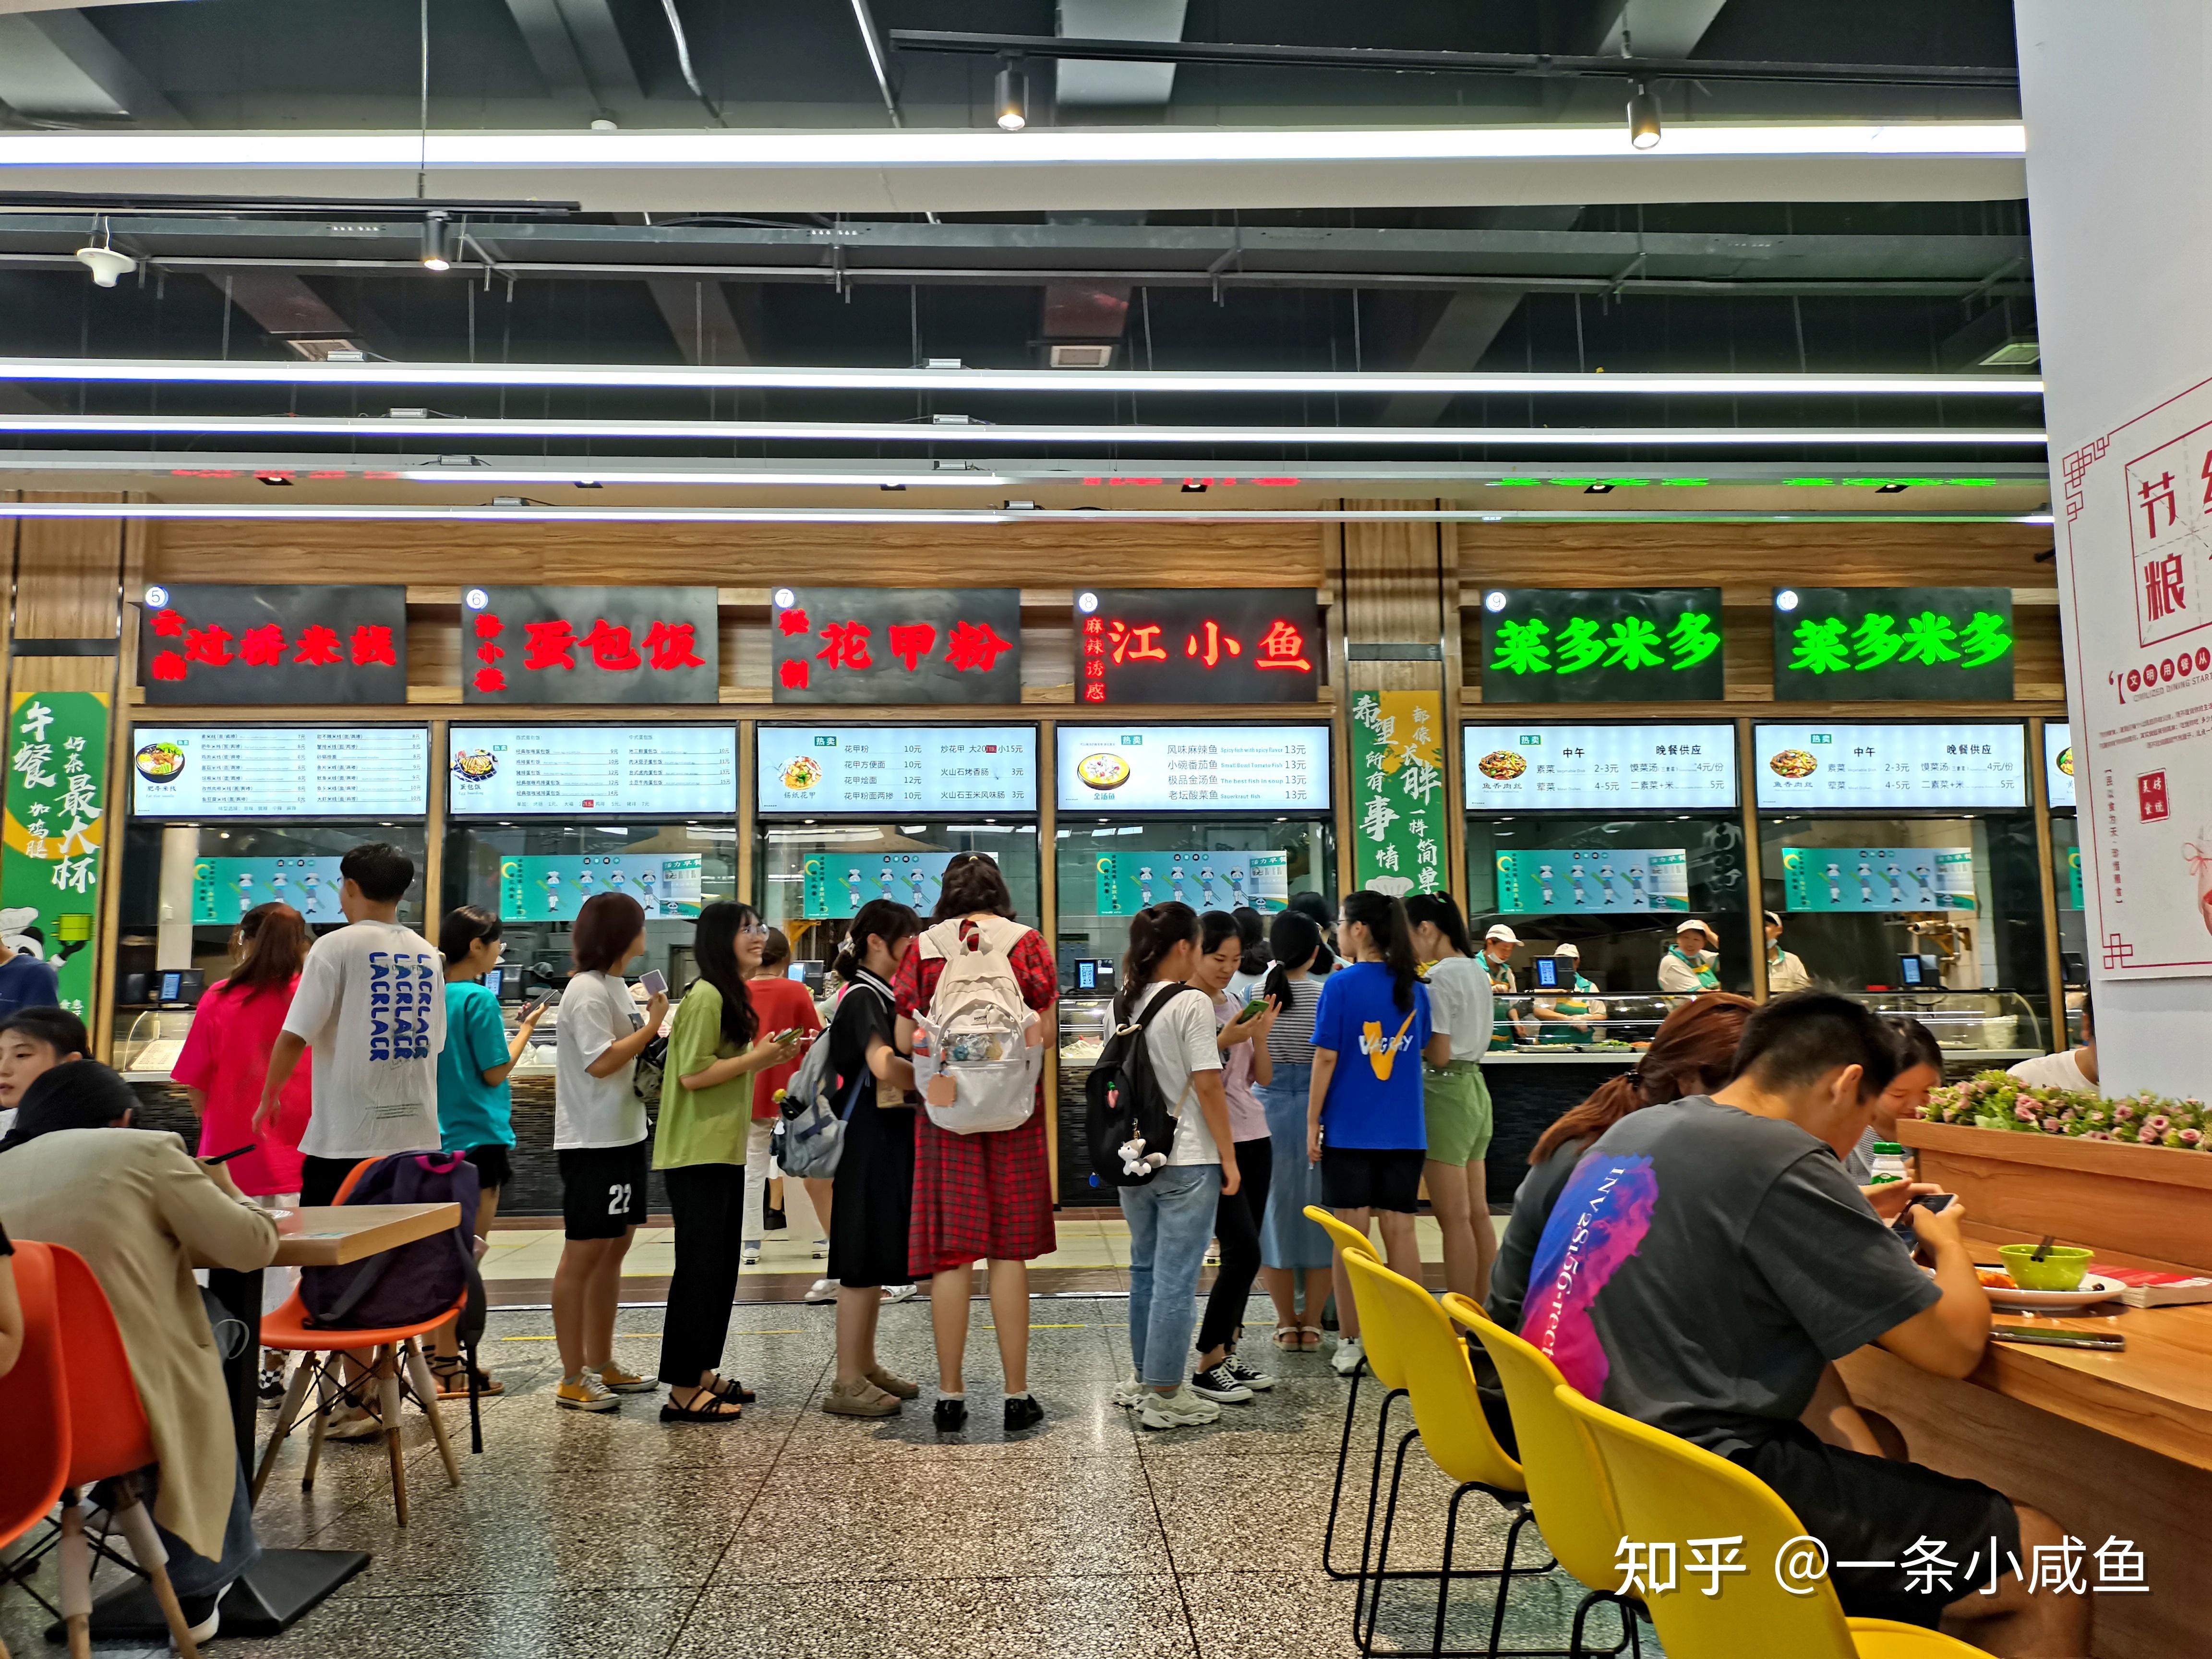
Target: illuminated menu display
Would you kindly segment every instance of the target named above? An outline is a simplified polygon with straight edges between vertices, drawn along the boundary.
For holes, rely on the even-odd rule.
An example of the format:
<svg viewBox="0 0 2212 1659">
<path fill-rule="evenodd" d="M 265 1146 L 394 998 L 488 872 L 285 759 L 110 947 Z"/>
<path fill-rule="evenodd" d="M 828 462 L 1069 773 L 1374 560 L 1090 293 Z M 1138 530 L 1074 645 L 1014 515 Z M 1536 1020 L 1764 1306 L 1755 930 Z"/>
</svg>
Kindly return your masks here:
<svg viewBox="0 0 2212 1659">
<path fill-rule="evenodd" d="M 1330 801 L 1330 729 L 1326 726 L 1060 726 L 1057 732 L 1057 801 L 1060 811 L 1119 810 L 1176 812 L 1328 811 Z"/>
<path fill-rule="evenodd" d="M 2077 757 L 2071 743 L 2069 723 L 2052 720 L 2043 727 L 2046 788 L 2049 805 L 2054 808 L 2071 808 L 2076 805 Z"/>
<path fill-rule="evenodd" d="M 313 820 L 350 817 L 420 817 L 427 812 L 429 733 L 424 726 L 138 726 L 134 731 L 132 814 L 139 817 L 174 819 L 246 818 Z"/>
<path fill-rule="evenodd" d="M 652 816 L 734 814 L 738 802 L 735 730 L 729 726 L 454 726 L 449 730 L 448 811 L 464 816 L 548 815 Z"/>
<path fill-rule="evenodd" d="M 1957 725 L 1761 725 L 1755 728 L 1759 805 L 1762 807 L 1845 809 L 2018 807 L 2027 805 L 2024 727 L 2017 724 Z"/>
<path fill-rule="evenodd" d="M 757 804 L 762 812 L 797 813 L 1032 811 L 1036 811 L 1037 731 L 1034 726 L 763 726 L 757 730 Z"/>
<path fill-rule="evenodd" d="M 1728 809 L 1737 805 L 1735 727 L 1721 724 L 1546 725 L 1470 725 L 1464 728 L 1466 798 L 1469 810 Z"/>
</svg>

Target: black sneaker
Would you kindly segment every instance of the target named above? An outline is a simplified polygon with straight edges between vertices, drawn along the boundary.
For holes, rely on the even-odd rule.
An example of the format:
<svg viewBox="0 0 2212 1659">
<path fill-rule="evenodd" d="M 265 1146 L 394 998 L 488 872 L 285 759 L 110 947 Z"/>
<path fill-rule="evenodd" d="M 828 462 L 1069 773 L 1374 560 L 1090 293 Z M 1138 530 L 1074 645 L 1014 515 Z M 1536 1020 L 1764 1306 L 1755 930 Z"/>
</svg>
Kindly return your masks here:
<svg viewBox="0 0 2212 1659">
<path fill-rule="evenodd" d="M 1237 1380 L 1224 1364 L 1217 1364 L 1198 1371 L 1192 1378 L 1189 1385 L 1191 1391 L 1204 1399 L 1220 1402 L 1238 1403 L 1249 1401 L 1253 1397 L 1253 1390 Z"/>
<path fill-rule="evenodd" d="M 933 1425 L 938 1432 L 953 1432 L 963 1427 L 967 1419 L 967 1410 L 963 1400 L 939 1398 L 933 1404 Z"/>
<path fill-rule="evenodd" d="M 288 1382 L 284 1372 L 280 1370 L 264 1370 L 259 1371 L 257 1384 L 258 1399 L 264 1406 L 274 1406 L 283 1400 L 287 1391 Z"/>
<path fill-rule="evenodd" d="M 1275 1385 L 1275 1376 L 1249 1366 L 1234 1352 L 1225 1358 L 1223 1368 L 1242 1385 L 1255 1392 L 1272 1389 Z"/>
<path fill-rule="evenodd" d="M 764 1210 L 763 1219 L 764 1231 L 782 1231 L 787 1227 L 786 1212 L 781 1208 L 770 1207 Z"/>
<path fill-rule="evenodd" d="M 1027 1430 L 1042 1423 L 1044 1415 L 1038 1402 L 1032 1397 L 1006 1399 L 1004 1408 L 1004 1429 L 1010 1433 Z"/>
</svg>

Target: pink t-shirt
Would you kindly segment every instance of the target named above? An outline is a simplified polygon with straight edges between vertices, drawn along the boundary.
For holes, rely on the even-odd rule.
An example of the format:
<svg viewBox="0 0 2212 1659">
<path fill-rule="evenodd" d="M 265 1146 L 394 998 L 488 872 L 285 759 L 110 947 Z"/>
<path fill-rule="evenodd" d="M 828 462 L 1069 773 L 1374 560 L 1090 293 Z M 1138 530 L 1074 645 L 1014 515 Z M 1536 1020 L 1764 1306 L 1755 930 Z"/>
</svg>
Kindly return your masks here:
<svg viewBox="0 0 2212 1659">
<path fill-rule="evenodd" d="M 1249 1041 L 1237 1043 L 1223 1051 L 1222 1081 L 1228 1104 L 1231 1138 L 1236 1142 L 1268 1139 L 1269 1133 L 1265 1111 L 1254 1090 L 1254 1048 Z M 1245 1005 L 1242 1000 L 1224 997 L 1213 1004 L 1217 1028 L 1226 1027 Z"/>
<path fill-rule="evenodd" d="M 197 1007 L 191 1030 L 171 1075 L 173 1082 L 204 1094 L 199 1156 L 214 1156 L 252 1141 L 257 1149 L 230 1162 L 229 1171 L 240 1191 L 250 1197 L 300 1192 L 301 1158 L 298 1147 L 312 1112 L 311 1057 L 305 1054 L 280 1096 L 280 1115 L 268 1129 L 257 1133 L 252 1125 L 273 1046 L 281 1031 L 297 980 L 289 986 L 250 996 L 227 981 L 206 990 Z"/>
</svg>

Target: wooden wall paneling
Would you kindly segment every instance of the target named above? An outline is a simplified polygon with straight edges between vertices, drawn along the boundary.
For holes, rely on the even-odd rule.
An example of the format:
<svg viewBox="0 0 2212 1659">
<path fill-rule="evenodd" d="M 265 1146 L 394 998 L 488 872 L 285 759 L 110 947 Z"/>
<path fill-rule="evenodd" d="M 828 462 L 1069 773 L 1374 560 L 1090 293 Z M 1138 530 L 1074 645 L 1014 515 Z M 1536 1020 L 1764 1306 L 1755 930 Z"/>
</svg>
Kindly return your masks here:
<svg viewBox="0 0 2212 1659">
<path fill-rule="evenodd" d="M 1440 742 L 1451 743 L 1455 726 L 1444 696 L 1448 683 L 1443 659 L 1455 632 L 1450 599 L 1456 591 L 1445 579 L 1441 524 L 1437 521 L 1350 522 L 1340 526 L 1338 610 L 1343 613 L 1343 635 L 1348 649 L 1356 644 L 1436 647 L 1435 658 L 1346 661 L 1338 729 L 1346 762 L 1339 772 L 1345 787 L 1338 815 L 1343 890 L 1350 890 L 1358 878 L 1352 848 L 1354 803 L 1351 788 L 1349 701 L 1360 691 L 1433 690 L 1440 696 Z M 1447 792 L 1442 826 L 1446 840 L 1443 879 L 1453 880 L 1450 844 L 1458 838 L 1458 815 Z M 1407 504 L 1351 500 L 1342 504 L 1349 511 Z"/>
<path fill-rule="evenodd" d="M 143 591 L 144 566 L 150 541 L 150 522 L 137 519 L 124 525 L 118 628 L 118 649 L 109 716 L 109 759 L 103 830 L 102 889 L 94 947 L 96 951 L 92 1035 L 95 1057 L 112 1060 L 120 904 L 127 842 L 124 829 L 129 817 L 132 767 L 130 711 L 125 691 L 137 682 L 138 606 L 127 597 Z"/>
</svg>

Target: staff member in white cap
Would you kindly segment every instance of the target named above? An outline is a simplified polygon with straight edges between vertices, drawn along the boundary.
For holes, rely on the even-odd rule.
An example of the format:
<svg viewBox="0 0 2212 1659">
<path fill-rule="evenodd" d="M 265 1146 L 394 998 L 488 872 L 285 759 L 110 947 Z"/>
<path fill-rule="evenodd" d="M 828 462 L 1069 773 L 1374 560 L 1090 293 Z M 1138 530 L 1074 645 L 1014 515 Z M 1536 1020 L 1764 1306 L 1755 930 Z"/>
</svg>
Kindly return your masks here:
<svg viewBox="0 0 2212 1659">
<path fill-rule="evenodd" d="M 1783 949 L 1780 941 L 1784 927 L 1777 912 L 1764 912 L 1767 957 L 1767 982 L 1770 994 L 1776 995 L 1813 988 L 1812 978 L 1799 957 Z"/>
<path fill-rule="evenodd" d="M 1504 998 L 1518 989 L 1510 958 L 1521 943 L 1513 929 L 1500 922 L 1491 927 L 1486 933 L 1480 963 L 1489 977 L 1494 999 Z M 1523 1021 L 1515 1019 L 1506 1009 L 1499 1008 L 1500 1017 L 1495 1021 L 1488 1047 L 1491 1052 L 1510 1050 L 1516 1032 L 1525 1040 L 1533 1040 L 1533 1034 Z"/>
<path fill-rule="evenodd" d="M 1714 965 L 1717 957 L 1718 938 L 1706 924 L 1696 919 L 1685 919 L 1677 928 L 1675 940 L 1660 961 L 1657 974 L 1657 988 L 1663 994 L 1692 994 L 1720 988 Z"/>
<path fill-rule="evenodd" d="M 1605 1006 L 1590 995 L 1599 988 L 1579 971 L 1580 948 L 1570 941 L 1558 945 L 1553 953 L 1560 964 L 1561 994 L 1534 998 L 1532 1006 L 1543 1042 L 1571 1043 L 1590 1041 L 1601 1035 L 1596 1026 L 1605 1015 Z"/>
</svg>

